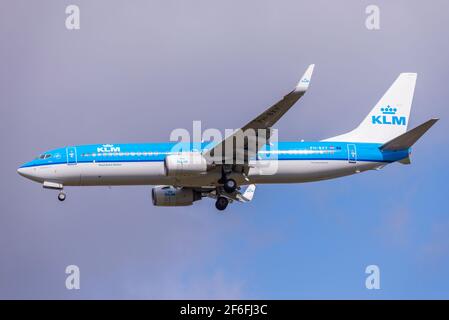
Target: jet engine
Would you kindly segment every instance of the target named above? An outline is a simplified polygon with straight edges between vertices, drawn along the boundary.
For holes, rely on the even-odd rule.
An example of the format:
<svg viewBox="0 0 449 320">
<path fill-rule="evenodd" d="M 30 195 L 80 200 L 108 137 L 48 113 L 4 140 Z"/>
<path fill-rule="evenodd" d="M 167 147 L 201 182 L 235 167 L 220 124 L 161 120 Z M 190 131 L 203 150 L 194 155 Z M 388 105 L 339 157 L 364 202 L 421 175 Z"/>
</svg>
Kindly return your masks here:
<svg viewBox="0 0 449 320">
<path fill-rule="evenodd" d="M 180 153 L 178 154 L 168 155 L 164 161 L 164 168 L 166 176 L 176 177 L 185 176 L 191 176 L 196 175 L 207 172 L 207 162 L 205 158 L 199 153 Z"/>
<path fill-rule="evenodd" d="M 171 186 L 157 186 L 152 189 L 152 201 L 155 206 L 187 206 L 192 205 L 194 201 L 200 200 L 202 197 L 200 192 L 198 192 L 191 188 L 178 188 Z"/>
</svg>

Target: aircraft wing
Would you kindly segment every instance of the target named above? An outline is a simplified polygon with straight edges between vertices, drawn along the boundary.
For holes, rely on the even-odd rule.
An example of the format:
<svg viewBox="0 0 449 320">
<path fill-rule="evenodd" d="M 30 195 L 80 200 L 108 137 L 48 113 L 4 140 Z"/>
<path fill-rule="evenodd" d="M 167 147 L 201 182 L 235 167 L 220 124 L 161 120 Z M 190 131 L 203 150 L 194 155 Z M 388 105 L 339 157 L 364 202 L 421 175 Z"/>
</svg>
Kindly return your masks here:
<svg viewBox="0 0 449 320">
<path fill-rule="evenodd" d="M 254 196 L 256 188 L 256 184 L 251 184 L 246 187 L 246 188 L 244 192 L 237 190 L 232 193 L 221 194 L 221 196 L 223 196 L 227 198 L 232 201 L 236 201 L 244 203 L 251 202 Z M 217 193 L 216 188 L 206 187 L 201 190 L 201 191 L 205 193 L 209 197 L 213 198 L 217 198 Z"/>
<path fill-rule="evenodd" d="M 239 202 L 248 202 L 252 201 L 256 189 L 256 185 L 254 184 L 250 184 L 242 194 L 239 193 L 237 197 Z"/>
<path fill-rule="evenodd" d="M 211 149 L 205 151 L 204 156 L 211 163 L 220 164 L 229 163 L 235 163 L 235 159 L 243 159 L 246 164 L 248 159 L 256 156 L 258 150 L 268 142 L 271 136 L 271 128 L 306 92 L 309 86 L 314 67 L 312 63 L 307 69 L 294 89 L 280 100 L 254 119 L 241 128 L 237 130 L 231 135 L 227 137 Z M 242 143 L 238 144 L 239 138 Z"/>
</svg>

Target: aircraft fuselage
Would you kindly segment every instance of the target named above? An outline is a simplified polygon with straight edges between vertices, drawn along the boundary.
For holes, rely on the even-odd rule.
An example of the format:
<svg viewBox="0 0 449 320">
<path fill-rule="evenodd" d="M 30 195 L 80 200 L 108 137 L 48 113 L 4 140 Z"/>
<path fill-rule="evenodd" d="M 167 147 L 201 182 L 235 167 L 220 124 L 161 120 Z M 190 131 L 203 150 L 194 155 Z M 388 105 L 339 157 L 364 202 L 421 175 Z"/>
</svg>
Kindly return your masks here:
<svg viewBox="0 0 449 320">
<path fill-rule="evenodd" d="M 164 161 L 167 155 L 173 154 L 174 143 L 149 143 L 145 144 L 109 144 L 74 146 L 55 149 L 44 153 L 39 157 L 21 166 L 17 171 L 22 175 L 38 183 L 53 182 L 68 186 L 158 185 L 207 186 L 216 186 L 220 176 L 220 172 L 212 170 L 200 175 L 176 177 L 167 176 L 164 167 Z M 232 173 L 230 177 L 236 180 L 239 185 L 251 184 L 280 183 L 297 183 L 315 181 L 340 177 L 372 169 L 378 169 L 392 162 L 398 161 L 408 157 L 409 150 L 385 152 L 378 149 L 381 144 L 374 143 L 316 142 L 281 142 L 275 147 L 266 146 L 259 151 L 256 158 L 250 160 L 250 168 L 247 178 L 237 173 Z M 207 146 L 203 143 L 200 150 L 189 148 L 189 152 L 202 152 Z"/>
</svg>

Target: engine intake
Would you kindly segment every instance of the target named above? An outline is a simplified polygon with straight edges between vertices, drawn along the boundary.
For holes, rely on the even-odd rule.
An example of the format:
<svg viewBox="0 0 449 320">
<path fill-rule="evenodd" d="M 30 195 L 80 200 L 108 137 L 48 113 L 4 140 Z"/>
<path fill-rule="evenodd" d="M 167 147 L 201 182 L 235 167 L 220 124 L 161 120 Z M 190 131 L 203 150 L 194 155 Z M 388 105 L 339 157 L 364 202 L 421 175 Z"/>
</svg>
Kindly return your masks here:
<svg viewBox="0 0 449 320">
<path fill-rule="evenodd" d="M 200 200 L 202 197 L 200 192 L 198 192 L 191 188 L 178 188 L 171 186 L 157 186 L 152 189 L 152 197 L 153 205 L 158 206 L 187 206 L 192 205 L 194 201 Z"/>
<path fill-rule="evenodd" d="M 176 177 L 185 176 L 192 176 L 200 174 L 207 172 L 207 162 L 205 158 L 199 153 L 181 153 L 179 154 L 169 155 L 165 158 L 164 163 L 164 168 L 166 176 Z"/>
</svg>

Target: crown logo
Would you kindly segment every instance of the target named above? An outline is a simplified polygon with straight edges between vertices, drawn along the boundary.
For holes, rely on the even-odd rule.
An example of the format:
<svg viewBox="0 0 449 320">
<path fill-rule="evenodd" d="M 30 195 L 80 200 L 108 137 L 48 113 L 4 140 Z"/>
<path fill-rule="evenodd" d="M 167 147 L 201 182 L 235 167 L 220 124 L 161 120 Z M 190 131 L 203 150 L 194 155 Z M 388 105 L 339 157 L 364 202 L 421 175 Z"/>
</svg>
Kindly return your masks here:
<svg viewBox="0 0 449 320">
<path fill-rule="evenodd" d="M 394 108 L 388 105 L 388 106 L 384 108 L 383 106 L 381 109 L 380 109 L 383 114 L 392 114 L 392 115 L 396 114 L 397 108 Z"/>
</svg>

